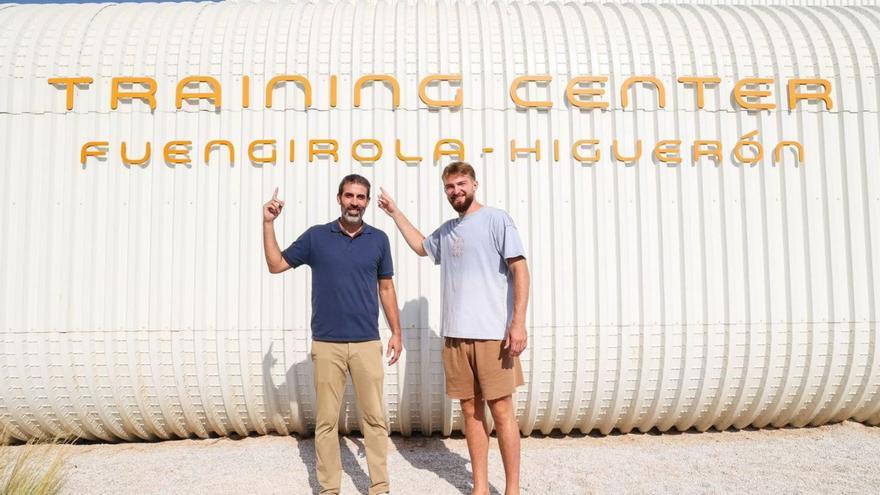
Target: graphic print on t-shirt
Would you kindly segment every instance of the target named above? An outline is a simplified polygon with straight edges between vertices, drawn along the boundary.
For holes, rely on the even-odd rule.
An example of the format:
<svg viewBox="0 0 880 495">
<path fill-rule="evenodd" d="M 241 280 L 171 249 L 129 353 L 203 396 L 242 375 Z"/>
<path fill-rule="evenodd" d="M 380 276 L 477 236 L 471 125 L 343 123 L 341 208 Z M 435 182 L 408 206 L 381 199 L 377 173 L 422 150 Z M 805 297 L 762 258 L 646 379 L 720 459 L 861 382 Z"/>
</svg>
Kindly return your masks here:
<svg viewBox="0 0 880 495">
<path fill-rule="evenodd" d="M 461 257 L 464 253 L 464 237 L 457 237 L 453 240 L 452 245 L 451 254 L 455 257 Z"/>
</svg>

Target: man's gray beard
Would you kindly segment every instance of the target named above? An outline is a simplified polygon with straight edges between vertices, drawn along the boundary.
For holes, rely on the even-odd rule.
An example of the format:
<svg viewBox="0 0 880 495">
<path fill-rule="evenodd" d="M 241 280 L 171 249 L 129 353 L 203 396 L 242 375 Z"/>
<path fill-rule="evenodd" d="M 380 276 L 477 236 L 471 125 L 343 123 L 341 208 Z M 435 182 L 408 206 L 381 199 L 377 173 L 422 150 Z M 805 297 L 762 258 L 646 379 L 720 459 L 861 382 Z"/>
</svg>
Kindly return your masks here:
<svg viewBox="0 0 880 495">
<path fill-rule="evenodd" d="M 362 214 L 355 215 L 353 216 L 348 213 L 346 210 L 343 214 L 343 218 L 346 222 L 354 224 L 359 223 L 362 221 Z"/>
</svg>

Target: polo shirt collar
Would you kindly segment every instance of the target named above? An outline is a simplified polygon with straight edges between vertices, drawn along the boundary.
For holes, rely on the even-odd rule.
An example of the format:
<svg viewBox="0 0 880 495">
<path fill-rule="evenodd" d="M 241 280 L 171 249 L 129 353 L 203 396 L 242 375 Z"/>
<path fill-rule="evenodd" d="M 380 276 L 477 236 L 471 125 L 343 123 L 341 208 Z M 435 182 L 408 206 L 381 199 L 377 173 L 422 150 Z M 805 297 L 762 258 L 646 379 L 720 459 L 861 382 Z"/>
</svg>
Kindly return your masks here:
<svg viewBox="0 0 880 495">
<path fill-rule="evenodd" d="M 338 233 L 343 233 L 339 223 L 340 219 L 338 218 L 327 224 L 329 227 L 331 232 Z M 365 222 L 363 224 L 363 228 L 360 234 L 371 234 L 374 232 L 374 228 Z"/>
</svg>

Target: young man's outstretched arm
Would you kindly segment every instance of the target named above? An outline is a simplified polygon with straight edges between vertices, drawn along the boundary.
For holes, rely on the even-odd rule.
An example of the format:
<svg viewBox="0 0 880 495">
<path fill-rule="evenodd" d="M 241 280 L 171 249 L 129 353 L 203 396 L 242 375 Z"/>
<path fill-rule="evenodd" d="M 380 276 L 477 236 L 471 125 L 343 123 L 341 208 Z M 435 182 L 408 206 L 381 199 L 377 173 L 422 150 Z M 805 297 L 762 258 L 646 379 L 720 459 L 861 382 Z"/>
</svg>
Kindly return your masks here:
<svg viewBox="0 0 880 495">
<path fill-rule="evenodd" d="M 426 237 L 417 229 L 413 226 L 403 213 L 396 205 L 393 199 L 387 193 L 384 189 L 380 188 L 381 193 L 378 202 L 378 206 L 390 216 L 394 220 L 397 227 L 412 250 L 420 256 L 427 256 L 423 243 Z"/>
</svg>

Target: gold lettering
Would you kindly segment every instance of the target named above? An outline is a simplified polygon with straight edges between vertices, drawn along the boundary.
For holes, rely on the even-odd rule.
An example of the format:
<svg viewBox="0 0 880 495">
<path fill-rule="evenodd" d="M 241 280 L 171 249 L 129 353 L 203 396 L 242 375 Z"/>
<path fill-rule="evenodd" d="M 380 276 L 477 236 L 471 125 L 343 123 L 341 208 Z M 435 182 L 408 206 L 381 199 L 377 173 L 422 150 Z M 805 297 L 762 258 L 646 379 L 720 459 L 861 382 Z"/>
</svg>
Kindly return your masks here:
<svg viewBox="0 0 880 495">
<path fill-rule="evenodd" d="M 248 147 L 248 156 L 251 162 L 257 164 L 269 164 L 267 163 L 275 164 L 277 156 L 276 149 L 276 140 L 253 140 Z M 263 148 L 264 147 L 269 147 L 271 151 L 269 156 L 258 157 L 255 153 L 257 147 Z"/>
<path fill-rule="evenodd" d="M 458 161 L 465 161 L 465 148 L 463 142 L 457 139 L 441 139 L 435 144 L 433 158 L 435 162 L 439 160 L 441 156 L 454 156 Z M 453 145 L 457 146 L 457 149 L 449 149 L 445 150 L 441 148 L 444 145 Z"/>
<path fill-rule="evenodd" d="M 580 108 L 590 109 L 597 108 L 608 108 L 609 103 L 605 101 L 581 100 L 580 97 L 604 96 L 605 92 L 604 87 L 581 87 L 582 84 L 603 83 L 607 82 L 608 76 L 580 76 L 570 80 L 566 88 L 566 96 L 569 103 L 573 106 Z"/>
<path fill-rule="evenodd" d="M 677 164 L 682 162 L 682 158 L 680 156 L 680 148 L 681 140 L 662 140 L 657 142 L 653 151 L 654 157 L 658 160 L 665 163 L 673 163 Z"/>
<path fill-rule="evenodd" d="M 530 153 L 535 153 L 536 162 L 541 160 L 541 142 L 538 138 L 534 148 L 516 148 L 516 140 L 511 140 L 510 147 L 510 158 L 511 162 L 515 161 L 519 153 L 523 153 L 527 154 Z"/>
<path fill-rule="evenodd" d="M 435 81 L 460 82 L 462 78 L 460 74 L 450 74 L 446 75 L 429 75 L 422 80 L 419 86 L 419 97 L 428 107 L 458 107 L 462 105 L 463 101 L 463 91 L 461 87 L 457 88 L 454 100 L 437 100 L 430 98 L 427 94 L 427 88 L 431 83 Z"/>
<path fill-rule="evenodd" d="M 509 93 L 512 100 L 517 106 L 528 108 L 552 108 L 552 101 L 531 101 L 522 99 L 517 92 L 519 88 L 522 84 L 527 82 L 548 83 L 552 80 L 552 76 L 548 75 L 527 75 L 523 76 L 520 76 L 514 79 L 510 86 Z"/>
<path fill-rule="evenodd" d="M 826 110 L 831 110 L 833 106 L 830 93 L 832 89 L 831 82 L 824 79 L 792 79 L 788 81 L 788 101 L 790 110 L 796 109 L 797 105 L 800 100 L 820 100 L 824 102 Z M 822 87 L 822 92 L 818 93 L 799 93 L 798 88 L 802 85 L 817 85 Z"/>
<path fill-rule="evenodd" d="M 587 140 L 578 140 L 573 143 L 572 148 L 572 156 L 578 161 L 582 163 L 597 163 L 601 157 L 601 150 L 595 147 L 595 152 L 593 156 L 585 157 L 579 153 L 579 149 L 584 146 L 598 146 L 600 141 L 593 139 L 589 139 Z"/>
<path fill-rule="evenodd" d="M 191 158 L 189 156 L 189 146 L 191 146 L 192 142 L 187 140 L 180 140 L 176 141 L 169 141 L 164 147 L 163 152 L 164 160 L 170 164 L 187 164 L 191 162 Z"/>
<path fill-rule="evenodd" d="M 359 139 L 352 144 L 351 152 L 352 156 L 356 161 L 361 162 L 373 163 L 379 160 L 384 152 L 381 144 L 378 140 L 372 139 Z M 363 145 L 373 145 L 376 150 L 374 156 L 365 156 L 358 154 L 358 148 Z"/>
<path fill-rule="evenodd" d="M 684 77 L 679 77 L 677 82 L 687 85 L 694 83 L 697 97 L 697 108 L 701 110 L 704 106 L 704 86 L 707 84 L 715 85 L 720 83 L 721 79 L 718 77 L 712 76 L 706 77 L 686 76 Z"/>
<path fill-rule="evenodd" d="M 416 163 L 421 162 L 423 158 L 417 155 L 415 156 L 408 156 L 404 155 L 401 149 L 401 143 L 400 139 L 397 139 L 395 145 L 395 150 L 397 159 L 406 163 Z"/>
<path fill-rule="evenodd" d="M 626 108 L 628 104 L 628 96 L 627 91 L 632 85 L 639 82 L 644 83 L 652 83 L 658 91 L 659 107 L 664 108 L 666 100 L 665 95 L 665 88 L 661 81 L 655 77 L 651 76 L 632 76 L 625 80 L 621 88 L 621 104 L 622 108 Z"/>
<path fill-rule="evenodd" d="M 751 138 L 755 137 L 759 132 L 755 130 L 740 137 L 740 139 L 735 146 L 733 151 L 736 159 L 743 163 L 750 164 L 754 164 L 760 161 L 763 157 L 763 147 L 761 143 L 756 141 L 752 141 Z M 754 156 L 750 157 L 747 157 L 742 154 L 742 150 L 746 147 L 752 147 L 754 151 Z"/>
<path fill-rule="evenodd" d="M 710 159 L 714 158 L 719 164 L 723 161 L 722 150 L 722 145 L 721 141 L 715 140 L 694 140 L 693 155 L 693 159 L 695 162 L 699 162 L 700 158 L 704 156 L 710 157 Z"/>
<path fill-rule="evenodd" d="M 127 143 L 123 141 L 121 144 L 121 156 L 123 164 L 128 165 L 142 165 L 146 163 L 149 159 L 151 155 L 151 143 L 146 141 L 145 153 L 143 157 L 139 158 L 129 158 L 127 155 Z"/>
<path fill-rule="evenodd" d="M 85 165 L 87 157 L 106 157 L 107 150 L 102 148 L 109 146 L 109 142 L 105 141 L 91 141 L 86 143 L 81 147 L 80 158 L 80 164 Z"/>
<path fill-rule="evenodd" d="M 191 76 L 183 79 L 178 83 L 176 91 L 176 108 L 181 110 L 183 100 L 198 99 L 213 99 L 215 109 L 220 109 L 222 106 L 222 95 L 220 83 L 214 78 L 210 76 Z M 205 92 L 185 93 L 186 86 L 193 83 L 198 84 L 208 84 L 211 88 L 211 92 Z"/>
<path fill-rule="evenodd" d="M 317 139 L 315 140 L 309 140 L 309 147 L 308 160 L 311 164 L 315 156 L 322 155 L 332 156 L 335 162 L 339 162 L 338 151 L 338 141 L 331 139 Z M 319 146 L 329 146 L 329 148 L 322 148 Z"/>
<path fill-rule="evenodd" d="M 66 109 L 69 111 L 73 109 L 74 103 L 74 90 L 77 85 L 89 85 L 93 82 L 93 78 L 89 77 L 62 77 L 58 78 L 49 78 L 47 83 L 54 86 L 61 85 L 66 86 Z"/>
<path fill-rule="evenodd" d="M 393 108 L 399 107 L 400 103 L 400 88 L 396 79 L 389 75 L 369 74 L 358 79 L 354 88 L 354 107 L 360 107 L 361 103 L 361 92 L 362 88 L 366 83 L 376 81 L 386 82 L 391 86 L 392 90 Z"/>
<path fill-rule="evenodd" d="M 802 144 L 796 141 L 780 141 L 774 149 L 774 162 L 777 163 L 781 161 L 781 154 L 784 147 L 788 146 L 792 147 L 796 150 L 796 154 L 798 163 L 803 163 L 804 159 L 804 148 Z"/>
<path fill-rule="evenodd" d="M 149 106 L 151 110 L 155 110 L 157 106 L 155 96 L 157 88 L 157 84 L 154 79 L 147 77 L 114 77 L 111 82 L 111 109 L 117 109 L 119 101 L 125 99 L 140 99 L 146 102 Z M 148 88 L 146 92 L 130 92 L 122 93 L 118 90 L 120 85 L 133 85 L 135 84 L 142 85 Z"/>
<path fill-rule="evenodd" d="M 249 108 L 250 104 L 250 77 L 246 75 L 242 77 L 242 108 Z"/>
<path fill-rule="evenodd" d="M 769 78 L 747 78 L 738 81 L 735 85 L 733 91 L 734 97 L 737 104 L 744 109 L 749 110 L 760 110 L 764 109 L 771 110 L 776 108 L 776 103 L 761 103 L 748 101 L 747 98 L 763 98 L 771 95 L 770 90 L 756 89 L 747 89 L 746 86 L 763 85 L 768 85 L 773 83 L 775 79 Z"/>
<path fill-rule="evenodd" d="M 312 91 L 310 83 L 308 79 L 299 75 L 281 75 L 272 78 L 267 85 L 265 91 L 265 108 L 271 108 L 272 106 L 274 89 L 279 84 L 287 82 L 292 82 L 300 84 L 303 88 L 304 94 L 304 102 L 305 108 L 310 108 L 312 103 Z"/>
<path fill-rule="evenodd" d="M 619 153 L 618 144 L 618 139 L 613 141 L 612 151 L 614 158 L 618 161 L 626 163 L 630 162 L 634 162 L 638 160 L 641 156 L 642 152 L 642 141 L 637 139 L 636 146 L 635 156 L 627 157 L 623 156 Z"/>
<path fill-rule="evenodd" d="M 229 160 L 231 165 L 234 164 L 235 158 L 235 149 L 233 143 L 227 140 L 211 140 L 205 145 L 204 152 L 204 160 L 206 165 L 209 164 L 209 159 L 210 153 L 214 147 L 226 146 L 229 154 Z"/>
</svg>

